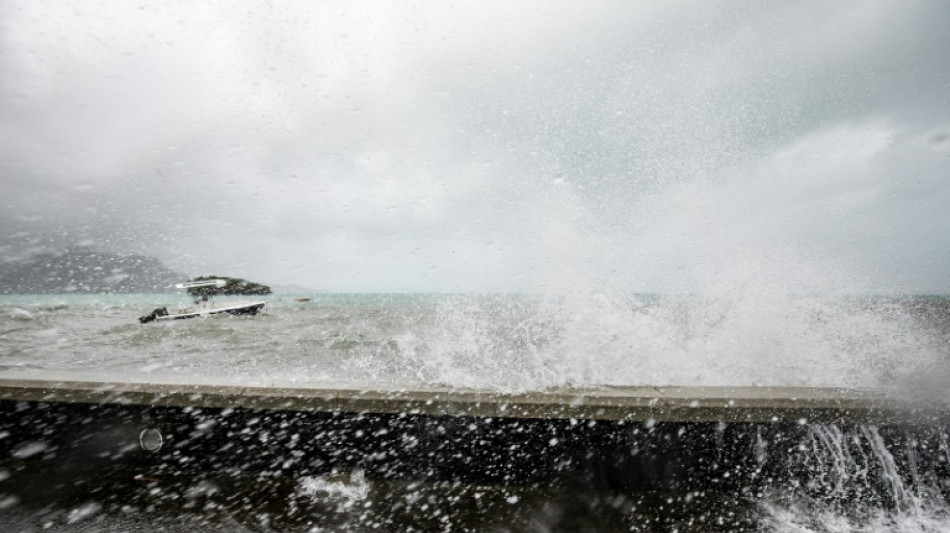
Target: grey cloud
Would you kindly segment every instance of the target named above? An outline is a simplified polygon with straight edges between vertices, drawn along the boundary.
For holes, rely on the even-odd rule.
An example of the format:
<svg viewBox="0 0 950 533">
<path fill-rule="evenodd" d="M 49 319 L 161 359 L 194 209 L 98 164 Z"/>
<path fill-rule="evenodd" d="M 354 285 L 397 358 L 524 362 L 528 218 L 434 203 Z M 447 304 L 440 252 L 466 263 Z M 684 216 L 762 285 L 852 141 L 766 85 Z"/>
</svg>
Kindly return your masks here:
<svg viewBox="0 0 950 533">
<path fill-rule="evenodd" d="M 938 142 L 925 151 L 912 138 L 946 128 L 949 38 L 941 21 L 950 20 L 950 9 L 942 4 L 896 2 L 713 5 L 699 2 L 518 4 L 303 4 L 272 9 L 257 3 L 217 4 L 109 3 L 95 11 L 65 4 L 5 1 L 0 69 L 0 168 L 4 207 L 2 244 L 10 250 L 62 247 L 80 240 L 106 249 L 158 255 L 176 269 L 223 269 L 240 263 L 246 277 L 341 290 L 518 290 L 538 286 L 531 272 L 551 272 L 552 284 L 569 284 L 559 268 L 638 289 L 677 285 L 676 275 L 712 252 L 669 228 L 691 225 L 678 202 L 706 186 L 715 191 L 714 208 L 733 211 L 797 245 L 850 263 L 887 265 L 874 283 L 936 290 L 946 283 L 947 232 L 934 200 L 944 198 L 949 161 Z M 902 138 L 848 170 L 801 154 L 788 166 L 812 165 L 813 180 L 774 179 L 777 152 L 836 128 L 885 122 Z M 862 173 L 885 196 L 868 199 L 844 220 L 822 215 L 822 204 L 782 196 L 815 194 L 834 207 L 836 195 L 819 178 L 830 169 Z M 857 182 L 839 181 L 845 192 L 859 192 Z M 917 201 L 927 205 L 932 216 L 922 219 Z M 917 233 L 916 242 L 886 229 Z"/>
</svg>

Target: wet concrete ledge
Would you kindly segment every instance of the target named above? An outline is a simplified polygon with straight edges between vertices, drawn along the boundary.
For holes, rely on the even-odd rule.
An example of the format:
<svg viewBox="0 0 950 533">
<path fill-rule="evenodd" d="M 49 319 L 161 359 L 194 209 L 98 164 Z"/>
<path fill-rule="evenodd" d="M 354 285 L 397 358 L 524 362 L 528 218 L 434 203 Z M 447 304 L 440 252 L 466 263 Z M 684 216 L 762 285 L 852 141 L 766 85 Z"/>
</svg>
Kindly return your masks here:
<svg viewBox="0 0 950 533">
<path fill-rule="evenodd" d="M 371 390 L 350 388 L 274 387 L 249 386 L 24 379 L 0 379 L 0 400 L 50 403 L 213 408 L 237 408 L 336 414 L 390 414 L 567 420 L 598 420 L 628 422 L 697 422 L 756 423 L 837 423 L 894 425 L 946 423 L 950 416 L 950 405 L 946 402 L 913 402 L 887 392 L 840 388 L 792 387 L 612 387 L 507 393 L 482 390 L 439 388 L 403 390 Z"/>
</svg>

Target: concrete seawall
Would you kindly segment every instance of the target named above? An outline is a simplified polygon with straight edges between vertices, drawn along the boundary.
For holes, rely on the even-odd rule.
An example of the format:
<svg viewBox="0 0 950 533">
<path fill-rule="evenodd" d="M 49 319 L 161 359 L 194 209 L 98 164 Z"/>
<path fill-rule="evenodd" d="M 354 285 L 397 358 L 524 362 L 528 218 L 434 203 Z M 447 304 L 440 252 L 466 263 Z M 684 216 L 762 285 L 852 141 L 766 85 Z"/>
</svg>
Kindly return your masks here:
<svg viewBox="0 0 950 533">
<path fill-rule="evenodd" d="M 391 414 L 570 420 L 598 420 L 627 422 L 842 423 L 885 425 L 915 423 L 936 423 L 945 420 L 950 409 L 946 403 L 913 403 L 879 391 L 832 388 L 798 387 L 613 387 L 508 393 L 479 390 L 436 388 L 401 390 L 372 390 L 349 388 L 217 385 L 47 380 L 0 379 L 0 400 L 79 404 L 113 404 L 123 406 L 234 408 L 320 413 Z"/>
<path fill-rule="evenodd" d="M 608 491 L 670 490 L 703 491 L 767 490 L 771 486 L 810 486 L 818 464 L 838 457 L 824 449 L 827 443 L 856 457 L 872 457 L 886 445 L 896 466 L 912 475 L 923 471 L 934 480 L 950 480 L 950 461 L 944 444 L 950 440 L 947 404 L 911 402 L 882 392 L 829 388 L 715 387 L 618 387 L 514 393 L 442 388 L 383 390 L 354 387 L 250 386 L 224 384 L 148 383 L 60 379 L 0 379 L 0 471 L 17 474 L 0 480 L 0 492 L 36 500 L 36 493 L 58 498 L 82 498 L 83 487 L 110 473 L 120 479 L 153 479 L 254 476 L 270 479 L 355 472 L 373 479 L 508 485 L 557 483 Z M 867 490 L 887 485 L 888 471 L 876 476 Z"/>
</svg>

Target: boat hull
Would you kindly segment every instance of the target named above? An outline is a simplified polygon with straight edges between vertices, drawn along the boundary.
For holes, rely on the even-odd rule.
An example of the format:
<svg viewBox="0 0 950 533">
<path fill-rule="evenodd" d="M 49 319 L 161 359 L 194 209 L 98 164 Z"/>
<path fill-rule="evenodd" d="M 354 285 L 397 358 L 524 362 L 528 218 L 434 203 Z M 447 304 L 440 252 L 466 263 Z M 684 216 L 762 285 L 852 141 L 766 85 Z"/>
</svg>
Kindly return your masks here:
<svg viewBox="0 0 950 533">
<path fill-rule="evenodd" d="M 267 302 L 262 301 L 253 302 L 238 302 L 226 304 L 214 304 L 202 302 L 196 306 L 169 309 L 164 307 L 155 310 L 150 314 L 140 318 L 141 323 L 157 321 L 180 320 L 225 313 L 233 315 L 256 315 L 262 312 Z"/>
</svg>

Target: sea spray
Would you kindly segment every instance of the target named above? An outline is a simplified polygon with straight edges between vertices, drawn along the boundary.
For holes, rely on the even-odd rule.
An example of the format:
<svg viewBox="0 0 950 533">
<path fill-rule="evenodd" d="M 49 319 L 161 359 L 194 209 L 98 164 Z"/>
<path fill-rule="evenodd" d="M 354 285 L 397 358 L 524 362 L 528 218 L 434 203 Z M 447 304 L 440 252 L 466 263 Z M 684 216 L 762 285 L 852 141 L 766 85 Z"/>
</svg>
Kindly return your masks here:
<svg viewBox="0 0 950 533">
<path fill-rule="evenodd" d="M 546 296 L 496 297 L 457 296 L 441 298 L 426 319 L 407 323 L 406 330 L 397 334 L 392 356 L 401 362 L 395 365 L 411 380 L 465 387 L 522 390 L 566 386 L 577 387 L 611 385 L 696 385 L 841 386 L 862 387 L 891 386 L 928 374 L 946 358 L 941 341 L 943 334 L 918 319 L 906 305 L 886 299 L 806 295 L 775 295 L 771 302 L 743 294 L 659 296 L 596 292 Z M 372 368 L 373 353 L 362 353 L 362 364 Z"/>
<path fill-rule="evenodd" d="M 950 526 L 950 505 L 945 481 L 949 456 L 946 449 L 947 428 L 896 429 L 865 426 L 808 425 L 797 446 L 786 447 L 784 455 L 781 446 L 772 449 L 768 461 L 785 464 L 785 475 L 774 478 L 765 491 L 767 495 L 762 504 L 763 522 L 775 531 L 943 531 Z"/>
</svg>

